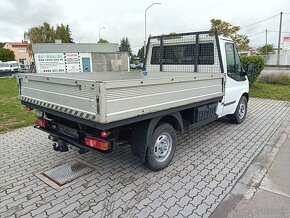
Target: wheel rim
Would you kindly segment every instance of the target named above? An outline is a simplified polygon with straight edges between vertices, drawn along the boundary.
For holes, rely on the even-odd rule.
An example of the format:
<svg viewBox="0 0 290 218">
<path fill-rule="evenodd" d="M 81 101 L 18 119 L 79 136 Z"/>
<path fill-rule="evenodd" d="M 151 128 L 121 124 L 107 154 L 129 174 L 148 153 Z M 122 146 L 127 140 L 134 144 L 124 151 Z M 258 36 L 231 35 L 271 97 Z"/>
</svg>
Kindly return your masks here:
<svg viewBox="0 0 290 218">
<path fill-rule="evenodd" d="M 160 134 L 157 138 L 154 145 L 154 155 L 155 159 L 159 162 L 162 162 L 167 159 L 170 154 L 172 149 L 172 145 L 173 141 L 172 138 L 170 134 L 166 132 Z"/>
<path fill-rule="evenodd" d="M 240 120 L 244 118 L 246 111 L 246 104 L 243 100 L 240 104 L 239 109 L 239 118 Z"/>
</svg>

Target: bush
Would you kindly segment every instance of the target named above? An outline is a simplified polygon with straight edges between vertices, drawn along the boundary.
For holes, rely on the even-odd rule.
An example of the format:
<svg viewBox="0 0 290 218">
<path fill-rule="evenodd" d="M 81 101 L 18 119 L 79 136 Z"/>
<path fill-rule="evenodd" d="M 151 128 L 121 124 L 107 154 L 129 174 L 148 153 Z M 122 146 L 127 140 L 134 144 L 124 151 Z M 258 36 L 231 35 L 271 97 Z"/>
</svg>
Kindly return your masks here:
<svg viewBox="0 0 290 218">
<path fill-rule="evenodd" d="M 1 48 L 0 49 L 0 59 L 2 62 L 11 61 L 15 60 L 15 56 L 13 51 L 9 49 Z"/>
<path fill-rule="evenodd" d="M 268 74 L 264 75 L 259 79 L 263 82 L 264 82 L 272 84 L 280 84 L 285 85 L 290 84 L 290 76 L 288 74 L 284 73 L 271 73 L 273 74 Z"/>
<path fill-rule="evenodd" d="M 264 68 L 264 61 L 263 57 L 259 56 L 240 56 L 243 68 L 246 70 L 248 65 L 251 64 L 253 65 L 253 71 L 251 75 L 249 76 L 249 80 L 250 86 L 257 80 L 261 73 Z"/>
</svg>

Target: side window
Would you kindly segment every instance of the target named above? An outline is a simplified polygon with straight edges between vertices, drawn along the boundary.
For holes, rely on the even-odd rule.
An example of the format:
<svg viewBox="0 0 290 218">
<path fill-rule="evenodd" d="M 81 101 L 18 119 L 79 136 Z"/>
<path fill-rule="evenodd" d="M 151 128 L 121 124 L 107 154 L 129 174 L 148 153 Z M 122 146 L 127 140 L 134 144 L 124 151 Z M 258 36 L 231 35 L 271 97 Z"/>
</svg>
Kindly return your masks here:
<svg viewBox="0 0 290 218">
<path fill-rule="evenodd" d="M 237 52 L 233 43 L 226 43 L 225 46 L 226 55 L 227 69 L 227 73 L 229 77 L 236 80 L 240 80 L 243 78 L 242 75 L 242 68 L 238 53 Z"/>
<path fill-rule="evenodd" d="M 160 62 L 160 47 L 154 46 L 152 49 L 151 60 L 150 64 L 159 64 Z"/>
</svg>

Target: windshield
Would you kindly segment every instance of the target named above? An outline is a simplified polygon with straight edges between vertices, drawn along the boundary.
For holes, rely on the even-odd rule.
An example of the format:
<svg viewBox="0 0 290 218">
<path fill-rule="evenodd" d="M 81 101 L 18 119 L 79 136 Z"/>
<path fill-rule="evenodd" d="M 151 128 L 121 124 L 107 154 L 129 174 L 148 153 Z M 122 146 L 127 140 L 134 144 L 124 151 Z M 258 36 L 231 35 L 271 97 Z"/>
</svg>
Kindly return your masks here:
<svg viewBox="0 0 290 218">
<path fill-rule="evenodd" d="M 20 65 L 17 63 L 13 63 L 9 65 L 12 67 L 18 67 Z"/>
<path fill-rule="evenodd" d="M 10 67 L 10 65 L 6 63 L 0 63 L 0 67 L 4 67 L 2 68 L 6 67 Z"/>
</svg>

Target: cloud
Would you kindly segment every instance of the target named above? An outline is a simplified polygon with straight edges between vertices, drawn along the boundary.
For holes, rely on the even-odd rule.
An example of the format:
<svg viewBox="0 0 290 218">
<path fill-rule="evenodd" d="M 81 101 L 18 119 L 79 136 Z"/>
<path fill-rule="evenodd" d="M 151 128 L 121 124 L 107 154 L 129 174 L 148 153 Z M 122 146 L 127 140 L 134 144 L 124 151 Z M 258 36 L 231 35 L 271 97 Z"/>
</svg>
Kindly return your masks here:
<svg viewBox="0 0 290 218">
<path fill-rule="evenodd" d="M 22 1 L 14 0 L 1 0 L 0 19 L 0 31 L 1 29 L 0 37 L 0 41 L 21 41 L 23 38 L 23 34 L 29 27 L 40 25 L 44 22 L 48 22 L 52 24 L 57 23 L 57 21 L 61 19 L 64 10 L 62 6 L 55 2 L 51 5 L 50 1 L 44 0 L 35 1 L 31 0 Z"/>
<path fill-rule="evenodd" d="M 123 1 L 109 0 L 104 1 L 96 0 L 84 0 L 80 1 L 64 0 L 60 1 L 56 0 L 40 0 L 36 1 L 28 0 L 24 1 L 14 0 L 0 0 L 0 41 L 21 41 L 24 32 L 30 27 L 42 24 L 45 21 L 53 25 L 63 23 L 69 25 L 72 31 L 73 37 L 76 42 L 95 42 L 98 40 L 99 28 L 105 26 L 106 29 L 101 30 L 101 37 L 113 42 L 120 42 L 121 38 L 127 36 L 135 53 L 141 47 L 144 43 L 144 11 L 150 4 L 159 0 L 141 0 L 136 1 L 132 0 L 121 0 Z M 274 1 L 270 0 L 259 1 L 245 0 L 243 2 L 230 0 L 204 0 L 199 2 L 190 0 L 169 0 L 171 1 L 160 0 L 162 4 L 154 6 L 148 10 L 147 17 L 147 30 L 148 34 L 156 35 L 173 32 L 180 32 L 208 30 L 210 26 L 210 19 L 215 18 L 225 20 L 235 25 L 244 26 L 266 18 L 279 13 L 287 8 L 289 4 L 286 0 L 278 0 Z M 278 30 L 279 16 L 275 18 L 251 27 L 242 29 L 241 33 L 250 35 L 266 30 L 264 29 Z M 265 41 L 265 35 L 262 34 L 251 37 L 251 44 L 255 46 L 262 45 Z M 290 15 L 285 15 L 283 19 L 283 31 L 290 32 L 289 26 Z M 277 44 L 277 33 L 271 32 L 268 37 L 270 43 Z"/>
</svg>

